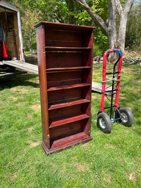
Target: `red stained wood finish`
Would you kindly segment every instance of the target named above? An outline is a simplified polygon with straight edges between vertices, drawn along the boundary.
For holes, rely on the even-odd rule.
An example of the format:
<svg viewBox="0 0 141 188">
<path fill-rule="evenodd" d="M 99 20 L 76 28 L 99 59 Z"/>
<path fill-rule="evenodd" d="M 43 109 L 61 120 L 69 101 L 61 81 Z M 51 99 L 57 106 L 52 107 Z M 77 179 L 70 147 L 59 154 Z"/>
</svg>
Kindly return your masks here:
<svg viewBox="0 0 141 188">
<path fill-rule="evenodd" d="M 49 22 L 42 21 L 35 25 L 36 29 L 39 73 L 40 89 L 41 102 L 42 124 L 43 139 L 42 146 L 47 155 L 70 147 L 81 143 L 85 143 L 93 139 L 90 135 L 91 117 L 91 93 L 92 71 L 93 47 L 93 31 L 94 27 L 84 26 L 79 26 L 68 24 L 64 24 Z"/>
</svg>

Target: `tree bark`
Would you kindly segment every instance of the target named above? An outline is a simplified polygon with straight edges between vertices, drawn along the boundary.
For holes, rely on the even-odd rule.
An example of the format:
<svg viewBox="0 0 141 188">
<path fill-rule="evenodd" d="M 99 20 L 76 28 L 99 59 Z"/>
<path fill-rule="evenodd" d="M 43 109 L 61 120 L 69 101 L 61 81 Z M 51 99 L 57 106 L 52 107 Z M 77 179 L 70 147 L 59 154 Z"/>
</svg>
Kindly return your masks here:
<svg viewBox="0 0 141 188">
<path fill-rule="evenodd" d="M 118 34 L 117 42 L 117 46 L 124 54 L 125 45 L 126 29 L 128 17 L 130 11 L 132 7 L 133 3 L 134 0 L 127 0 L 126 5 L 125 3 L 125 8 L 123 9 L 120 8 L 118 11 L 118 13 L 120 17 L 119 29 Z M 116 0 L 114 1 L 118 1 L 120 0 Z"/>
<path fill-rule="evenodd" d="M 110 49 L 117 48 L 116 41 L 117 43 L 117 21 L 116 23 L 117 17 L 116 6 L 113 0 L 108 0 L 108 9 L 109 13 L 108 20 L 108 37 L 109 47 Z"/>
</svg>

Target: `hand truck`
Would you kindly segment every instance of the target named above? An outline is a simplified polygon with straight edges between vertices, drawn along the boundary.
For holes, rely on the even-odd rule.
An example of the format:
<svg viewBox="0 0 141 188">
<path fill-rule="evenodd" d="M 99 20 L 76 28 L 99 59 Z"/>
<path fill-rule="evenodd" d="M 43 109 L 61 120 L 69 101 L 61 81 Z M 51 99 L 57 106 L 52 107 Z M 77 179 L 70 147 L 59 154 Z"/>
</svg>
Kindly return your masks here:
<svg viewBox="0 0 141 188">
<path fill-rule="evenodd" d="M 102 92 L 101 107 L 99 113 L 98 111 L 97 120 L 97 125 L 100 129 L 102 131 L 105 133 L 110 133 L 112 128 L 112 122 L 120 121 L 123 125 L 130 127 L 133 123 L 133 119 L 134 119 L 132 112 L 129 109 L 125 108 L 120 108 L 118 105 L 119 98 L 120 82 L 121 75 L 122 59 L 122 54 L 120 50 L 116 49 L 109 49 L 104 53 L 103 60 L 103 75 L 102 88 Z M 119 54 L 119 58 L 118 59 L 115 63 L 113 67 L 113 72 L 106 72 L 106 69 L 107 57 L 109 54 L 110 53 L 117 53 Z M 111 99 L 109 100 L 111 103 L 112 104 L 108 107 L 104 107 L 105 100 L 105 96 L 109 99 L 107 96 L 107 94 L 108 92 L 111 97 Z M 110 117 L 103 111 L 106 109 L 110 109 Z M 113 84 L 110 86 L 106 86 L 106 82 L 110 82 Z M 108 78 L 107 75 L 112 75 L 112 78 Z M 118 64 L 118 69 L 116 72 L 116 67 Z M 111 87 L 111 88 L 109 91 L 109 87 Z M 116 82 L 116 86 L 115 88 L 115 84 Z M 115 99 L 114 101 L 114 97 L 115 95 Z M 113 109 L 114 107 L 114 111 Z"/>
</svg>

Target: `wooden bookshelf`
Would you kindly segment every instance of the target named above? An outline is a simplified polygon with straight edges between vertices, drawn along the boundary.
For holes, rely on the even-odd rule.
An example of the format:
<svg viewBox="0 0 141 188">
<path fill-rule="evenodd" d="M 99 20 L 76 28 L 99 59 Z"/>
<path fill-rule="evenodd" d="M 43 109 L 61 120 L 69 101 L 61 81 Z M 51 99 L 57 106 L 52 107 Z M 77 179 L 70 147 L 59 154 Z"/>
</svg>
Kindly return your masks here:
<svg viewBox="0 0 141 188">
<path fill-rule="evenodd" d="M 91 117 L 91 93 L 92 71 L 93 47 L 93 31 L 94 27 L 84 26 L 79 26 L 68 24 L 64 24 L 41 21 L 35 25 L 36 29 L 37 42 L 38 62 L 39 72 L 40 90 L 41 102 L 42 124 L 43 139 L 42 146 L 47 155 L 70 147 L 81 143 L 85 143 L 93 139 L 90 135 Z"/>
</svg>

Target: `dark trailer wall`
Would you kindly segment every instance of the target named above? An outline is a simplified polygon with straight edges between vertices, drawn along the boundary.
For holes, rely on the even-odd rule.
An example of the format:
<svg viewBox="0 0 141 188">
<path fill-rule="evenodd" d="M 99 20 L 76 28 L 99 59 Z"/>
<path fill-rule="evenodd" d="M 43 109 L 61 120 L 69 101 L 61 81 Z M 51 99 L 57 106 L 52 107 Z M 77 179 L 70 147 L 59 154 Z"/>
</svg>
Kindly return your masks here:
<svg viewBox="0 0 141 188">
<path fill-rule="evenodd" d="M 19 59 L 19 61 L 22 57 L 21 56 L 21 51 L 19 37 L 18 29 L 17 16 L 17 12 L 14 11 L 1 6 L 0 7 L 0 61 L 5 60 L 5 57 L 3 57 L 3 41 L 4 41 L 6 48 L 6 49 L 8 56 L 7 60 L 14 59 Z"/>
</svg>

